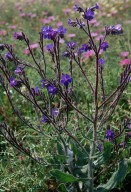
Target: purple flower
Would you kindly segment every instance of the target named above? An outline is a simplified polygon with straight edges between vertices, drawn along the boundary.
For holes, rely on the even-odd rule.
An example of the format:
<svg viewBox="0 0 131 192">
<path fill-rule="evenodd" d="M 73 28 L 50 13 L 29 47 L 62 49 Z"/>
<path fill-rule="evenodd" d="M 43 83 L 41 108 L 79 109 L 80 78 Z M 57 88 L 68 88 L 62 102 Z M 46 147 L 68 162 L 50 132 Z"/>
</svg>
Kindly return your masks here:
<svg viewBox="0 0 131 192">
<path fill-rule="evenodd" d="M 67 87 L 69 83 L 73 82 L 72 81 L 72 79 L 70 75 L 66 74 L 62 74 L 61 78 L 60 83 L 65 85 Z"/>
<path fill-rule="evenodd" d="M 80 29 L 84 27 L 85 25 L 85 23 L 81 21 L 80 20 L 78 24 L 78 21 L 72 20 L 69 18 L 68 21 L 68 25 L 74 27 L 79 26 Z"/>
<path fill-rule="evenodd" d="M 85 52 L 89 50 L 89 46 L 87 44 L 83 44 L 81 48 L 78 50 L 82 53 Z"/>
<path fill-rule="evenodd" d="M 40 80 L 41 86 L 43 89 L 45 86 L 45 81 L 44 80 Z"/>
<path fill-rule="evenodd" d="M 50 26 L 46 26 L 42 28 L 42 32 L 44 39 L 50 39 L 50 32 L 52 31 L 52 27 Z"/>
<path fill-rule="evenodd" d="M 40 95 L 40 92 L 38 87 L 36 86 L 35 88 L 31 88 L 32 93 L 35 97 L 36 96 Z"/>
<path fill-rule="evenodd" d="M 74 42 L 68 42 L 67 45 L 67 47 L 71 49 L 75 49 L 76 45 L 76 43 Z"/>
<path fill-rule="evenodd" d="M 4 50 L 4 45 L 2 44 L 0 44 L 0 50 L 4 51 L 2 50 Z"/>
<path fill-rule="evenodd" d="M 53 50 L 53 44 L 48 44 L 46 47 L 47 51 L 52 52 Z"/>
<path fill-rule="evenodd" d="M 105 60 L 101 58 L 100 58 L 98 62 L 99 66 L 103 66 L 105 64 Z"/>
<path fill-rule="evenodd" d="M 44 123 L 48 123 L 49 121 L 47 117 L 48 116 L 43 115 L 42 118 L 42 122 Z"/>
<path fill-rule="evenodd" d="M 46 26 L 42 28 L 42 32 L 44 40 L 45 39 L 49 39 L 54 40 L 57 34 L 57 31 L 53 30 L 51 26 Z"/>
<path fill-rule="evenodd" d="M 62 53 L 62 56 L 65 57 L 70 57 L 70 53 L 65 51 L 65 52 Z"/>
<path fill-rule="evenodd" d="M 14 38 L 22 41 L 24 38 L 21 32 L 14 32 Z"/>
<path fill-rule="evenodd" d="M 21 82 L 16 80 L 14 77 L 10 77 L 9 81 L 10 79 L 10 86 L 13 87 L 20 87 L 21 86 Z"/>
<path fill-rule="evenodd" d="M 95 6 L 94 6 L 90 8 L 92 10 L 90 11 L 95 11 L 95 9 L 99 9 L 99 4 L 97 3 L 96 2 Z"/>
<path fill-rule="evenodd" d="M 94 12 L 90 9 L 89 9 L 85 12 L 84 17 L 85 19 L 90 21 L 91 20 L 94 18 Z"/>
<path fill-rule="evenodd" d="M 70 19 L 69 17 L 68 21 L 68 25 L 74 27 L 76 27 L 78 24 L 78 22 Z"/>
<path fill-rule="evenodd" d="M 110 141 L 112 141 L 114 138 L 114 132 L 112 130 L 108 129 L 106 131 L 106 138 Z"/>
<path fill-rule="evenodd" d="M 8 61 L 13 61 L 13 58 L 10 52 L 9 52 L 5 54 L 5 59 L 10 60 Z"/>
<path fill-rule="evenodd" d="M 53 108 L 52 111 L 52 116 L 57 116 L 59 112 L 59 109 L 55 108 Z"/>
<path fill-rule="evenodd" d="M 79 12 L 84 12 L 84 10 L 76 4 L 75 4 L 73 8 L 73 10 L 75 10 Z"/>
<path fill-rule="evenodd" d="M 60 37 L 63 38 L 65 33 L 66 33 L 67 30 L 65 30 L 67 29 L 62 27 L 64 26 L 60 26 L 57 31 Z"/>
<path fill-rule="evenodd" d="M 122 33 L 122 29 L 120 24 L 119 24 L 115 26 L 109 26 L 108 28 L 108 26 L 104 29 L 106 29 L 106 34 L 108 35 L 112 34 L 113 35 L 118 35 Z"/>
<path fill-rule="evenodd" d="M 105 50 L 109 47 L 107 42 L 102 42 L 100 46 L 100 47 L 103 51 L 107 51 Z"/>
<path fill-rule="evenodd" d="M 41 86 L 43 88 L 49 86 L 49 83 L 48 82 L 44 80 L 40 80 Z"/>
<path fill-rule="evenodd" d="M 57 90 L 55 86 L 54 85 L 51 85 L 47 86 L 48 93 L 54 95 L 57 93 Z"/>
<path fill-rule="evenodd" d="M 23 74 L 23 69 L 21 67 L 17 67 L 15 71 L 15 74 L 19 75 Z"/>
<path fill-rule="evenodd" d="M 49 37 L 51 37 L 48 39 L 54 40 L 56 38 L 57 32 L 58 31 L 52 30 L 50 33 Z"/>
</svg>

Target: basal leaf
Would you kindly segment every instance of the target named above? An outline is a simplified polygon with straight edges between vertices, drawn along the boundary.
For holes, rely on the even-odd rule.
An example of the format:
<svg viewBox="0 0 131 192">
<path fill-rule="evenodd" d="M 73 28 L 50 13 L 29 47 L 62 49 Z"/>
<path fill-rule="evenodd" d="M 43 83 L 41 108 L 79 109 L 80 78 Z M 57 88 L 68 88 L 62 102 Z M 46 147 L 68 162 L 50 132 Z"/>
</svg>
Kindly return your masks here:
<svg viewBox="0 0 131 192">
<path fill-rule="evenodd" d="M 108 191 L 115 188 L 120 182 L 122 182 L 126 175 L 128 170 L 128 163 L 127 159 L 124 159 L 119 163 L 117 171 L 116 170 L 106 184 L 98 186 L 97 191 L 98 192 L 103 192 Z"/>
</svg>

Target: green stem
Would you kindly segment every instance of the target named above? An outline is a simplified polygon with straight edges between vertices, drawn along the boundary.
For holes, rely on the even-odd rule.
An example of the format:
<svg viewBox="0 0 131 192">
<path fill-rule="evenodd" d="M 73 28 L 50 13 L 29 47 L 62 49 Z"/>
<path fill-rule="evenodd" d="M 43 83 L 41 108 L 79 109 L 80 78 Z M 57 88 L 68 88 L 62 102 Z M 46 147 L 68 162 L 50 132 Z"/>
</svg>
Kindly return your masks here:
<svg viewBox="0 0 131 192">
<path fill-rule="evenodd" d="M 95 109 L 94 124 L 93 130 L 92 141 L 93 139 L 90 149 L 89 159 L 88 168 L 88 172 L 89 186 L 89 190 L 87 191 L 92 192 L 94 191 L 94 170 L 93 165 L 94 159 L 93 157 L 95 154 L 96 141 L 97 135 L 97 130 L 98 114 L 98 91 L 99 75 L 98 70 L 99 70 L 98 66 L 99 56 L 96 50 L 96 79 L 95 90 L 94 101 Z"/>
<path fill-rule="evenodd" d="M 93 161 L 94 161 L 92 157 L 93 157 L 95 153 L 96 141 L 97 133 L 96 132 L 97 122 L 96 124 L 97 120 L 94 124 L 93 133 L 93 139 L 92 144 L 90 150 L 89 160 L 88 167 L 88 172 L 89 186 L 89 192 L 93 192 L 93 187 L 94 183 L 93 182 L 94 174 L 93 171 L 94 173 L 93 166 Z"/>
</svg>

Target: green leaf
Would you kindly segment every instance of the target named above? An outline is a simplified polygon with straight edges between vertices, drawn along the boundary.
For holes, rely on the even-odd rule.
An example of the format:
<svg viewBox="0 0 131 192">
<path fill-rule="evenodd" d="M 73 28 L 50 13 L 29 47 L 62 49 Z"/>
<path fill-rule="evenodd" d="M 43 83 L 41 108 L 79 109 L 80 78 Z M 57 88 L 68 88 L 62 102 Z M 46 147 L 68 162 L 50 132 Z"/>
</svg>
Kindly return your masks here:
<svg viewBox="0 0 131 192">
<path fill-rule="evenodd" d="M 59 181 L 63 183 L 74 182 L 79 180 L 72 175 L 65 173 L 64 173 L 59 170 L 55 169 L 51 171 L 50 172 L 52 176 L 53 176 Z"/>
<path fill-rule="evenodd" d="M 60 184 L 57 189 L 59 192 L 69 192 L 66 188 L 64 184 Z"/>
<path fill-rule="evenodd" d="M 122 182 L 126 175 L 128 170 L 128 163 L 127 159 L 124 159 L 119 163 L 117 171 L 113 173 L 113 174 L 106 184 L 98 186 L 97 191 L 98 192 L 103 192 L 108 191 L 115 188 L 120 182 Z"/>
<path fill-rule="evenodd" d="M 102 154 L 101 153 L 99 157 L 99 154 L 97 160 L 94 161 L 94 166 L 97 167 L 101 166 L 103 164 L 107 164 L 111 157 L 112 153 L 113 144 L 110 142 L 105 142 L 104 145 L 104 150 Z"/>
<path fill-rule="evenodd" d="M 59 155 L 65 155 L 64 149 L 61 143 L 58 141 L 57 144 L 57 148 Z"/>
</svg>

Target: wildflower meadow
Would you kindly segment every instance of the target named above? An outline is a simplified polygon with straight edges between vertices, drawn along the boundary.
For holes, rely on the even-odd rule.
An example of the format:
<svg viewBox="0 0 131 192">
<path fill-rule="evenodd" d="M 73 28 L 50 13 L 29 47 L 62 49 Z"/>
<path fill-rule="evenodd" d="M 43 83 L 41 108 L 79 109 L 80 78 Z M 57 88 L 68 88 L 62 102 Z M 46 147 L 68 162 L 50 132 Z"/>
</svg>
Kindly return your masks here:
<svg viewBox="0 0 131 192">
<path fill-rule="evenodd" d="M 0 154 L 1 158 L 0 171 L 0 192 L 131 192 L 131 80 L 131 0 L 125 0 L 110 1 L 78 0 L 20 0 L 19 2 L 14 0 L 6 0 L 0 2 L 0 111 Z"/>
</svg>

